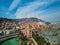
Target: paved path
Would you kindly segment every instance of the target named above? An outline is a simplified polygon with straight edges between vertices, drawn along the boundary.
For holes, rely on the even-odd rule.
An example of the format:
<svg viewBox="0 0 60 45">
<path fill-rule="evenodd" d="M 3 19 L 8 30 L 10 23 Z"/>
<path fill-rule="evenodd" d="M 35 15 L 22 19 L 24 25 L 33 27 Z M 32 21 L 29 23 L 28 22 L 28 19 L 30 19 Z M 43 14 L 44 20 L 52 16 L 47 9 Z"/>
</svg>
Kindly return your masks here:
<svg viewBox="0 0 60 45">
<path fill-rule="evenodd" d="M 38 45 L 34 38 L 31 38 L 34 44 L 34 45 Z"/>
</svg>

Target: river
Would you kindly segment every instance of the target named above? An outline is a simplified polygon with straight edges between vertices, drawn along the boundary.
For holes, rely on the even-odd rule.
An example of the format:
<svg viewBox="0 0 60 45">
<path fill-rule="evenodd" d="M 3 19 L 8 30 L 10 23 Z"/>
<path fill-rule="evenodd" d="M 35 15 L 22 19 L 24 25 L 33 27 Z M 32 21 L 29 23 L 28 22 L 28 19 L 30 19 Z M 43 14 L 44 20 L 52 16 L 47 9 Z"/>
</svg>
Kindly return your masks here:
<svg viewBox="0 0 60 45">
<path fill-rule="evenodd" d="M 19 45 L 19 43 L 18 38 L 12 38 L 10 39 L 5 41 L 0 44 L 1 45 Z"/>
</svg>

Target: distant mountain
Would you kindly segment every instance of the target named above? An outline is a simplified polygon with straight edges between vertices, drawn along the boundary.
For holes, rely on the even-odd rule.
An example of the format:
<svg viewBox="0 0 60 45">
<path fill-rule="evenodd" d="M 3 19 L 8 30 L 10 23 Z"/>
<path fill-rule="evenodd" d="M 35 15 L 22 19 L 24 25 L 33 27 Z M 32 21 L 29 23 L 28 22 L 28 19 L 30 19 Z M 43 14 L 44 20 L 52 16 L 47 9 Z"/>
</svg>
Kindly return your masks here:
<svg viewBox="0 0 60 45">
<path fill-rule="evenodd" d="M 11 22 L 15 21 L 15 19 L 10 19 L 4 18 L 0 18 L 0 22 L 5 22 L 3 21 L 8 22 L 8 21 Z"/>
<path fill-rule="evenodd" d="M 16 21 L 21 22 L 41 22 L 39 21 L 43 22 L 44 22 L 44 21 L 37 18 L 24 18 L 20 19 L 16 19 Z"/>
<path fill-rule="evenodd" d="M 40 19 L 36 18 L 32 17 L 34 18 L 27 18 L 15 19 L 10 19 L 4 18 L 0 18 L 0 22 L 3 21 L 10 21 L 21 22 L 26 22 L 24 23 L 31 22 L 43 22 L 47 24 L 50 24 L 50 22 L 46 22 Z"/>
<path fill-rule="evenodd" d="M 49 22 L 47 22 L 43 20 L 36 18 L 32 17 L 34 18 L 28 18 L 16 19 L 16 22 L 26 22 L 24 23 L 31 22 L 44 22 L 46 24 L 52 24 Z"/>
</svg>

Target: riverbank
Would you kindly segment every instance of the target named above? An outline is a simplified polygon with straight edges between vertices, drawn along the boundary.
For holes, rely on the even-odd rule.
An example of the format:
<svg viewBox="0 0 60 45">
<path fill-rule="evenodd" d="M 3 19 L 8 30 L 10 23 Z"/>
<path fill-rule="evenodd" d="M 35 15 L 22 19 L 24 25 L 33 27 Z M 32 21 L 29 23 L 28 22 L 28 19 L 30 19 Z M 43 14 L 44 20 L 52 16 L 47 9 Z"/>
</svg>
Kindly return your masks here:
<svg viewBox="0 0 60 45">
<path fill-rule="evenodd" d="M 19 45 L 19 43 L 18 38 L 12 38 L 10 39 L 5 41 L 0 44 L 1 45 Z"/>
</svg>

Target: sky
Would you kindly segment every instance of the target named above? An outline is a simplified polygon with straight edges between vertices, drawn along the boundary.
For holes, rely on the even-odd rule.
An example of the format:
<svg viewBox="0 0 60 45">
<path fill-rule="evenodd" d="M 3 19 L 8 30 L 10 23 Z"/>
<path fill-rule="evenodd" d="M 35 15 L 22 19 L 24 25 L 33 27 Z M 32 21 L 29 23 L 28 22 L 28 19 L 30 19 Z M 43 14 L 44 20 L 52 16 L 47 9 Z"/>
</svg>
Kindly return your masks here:
<svg viewBox="0 0 60 45">
<path fill-rule="evenodd" d="M 37 18 L 50 22 L 56 22 L 60 21 L 60 0 L 0 0 L 0 18 L 9 18 L 14 19 L 27 18 L 33 17 Z"/>
</svg>

